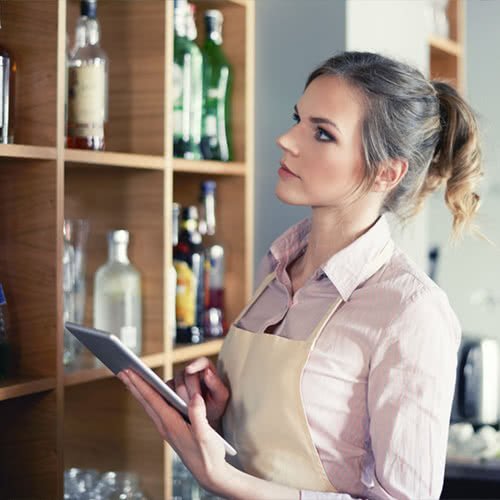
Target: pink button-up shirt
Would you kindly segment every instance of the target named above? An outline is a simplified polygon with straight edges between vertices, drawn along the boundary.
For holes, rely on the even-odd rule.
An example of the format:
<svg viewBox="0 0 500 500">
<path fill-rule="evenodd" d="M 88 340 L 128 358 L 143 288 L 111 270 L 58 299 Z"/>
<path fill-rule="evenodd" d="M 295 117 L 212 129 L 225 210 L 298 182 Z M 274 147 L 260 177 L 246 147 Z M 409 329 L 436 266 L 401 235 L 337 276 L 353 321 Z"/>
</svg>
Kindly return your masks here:
<svg viewBox="0 0 500 500">
<path fill-rule="evenodd" d="M 366 276 L 367 266 L 391 237 L 386 217 L 382 216 L 367 232 L 328 260 L 293 296 L 287 266 L 306 248 L 311 222 L 305 219 L 289 229 L 275 241 L 261 263 L 258 275 L 259 282 L 271 271 L 276 270 L 276 277 L 238 323 L 241 328 L 261 334 L 271 325 L 280 323 L 273 334 L 300 341 L 309 336 L 328 308 L 340 295 L 346 303 L 334 314 L 321 334 L 305 367 L 301 384 L 302 400 L 313 440 L 328 477 L 339 493 L 301 491 L 302 500 L 338 500 L 355 497 L 371 499 L 418 499 L 439 498 L 443 483 L 449 420 L 455 381 L 457 352 L 461 333 L 460 326 L 444 292 L 397 247 L 387 263 L 371 277 Z"/>
</svg>

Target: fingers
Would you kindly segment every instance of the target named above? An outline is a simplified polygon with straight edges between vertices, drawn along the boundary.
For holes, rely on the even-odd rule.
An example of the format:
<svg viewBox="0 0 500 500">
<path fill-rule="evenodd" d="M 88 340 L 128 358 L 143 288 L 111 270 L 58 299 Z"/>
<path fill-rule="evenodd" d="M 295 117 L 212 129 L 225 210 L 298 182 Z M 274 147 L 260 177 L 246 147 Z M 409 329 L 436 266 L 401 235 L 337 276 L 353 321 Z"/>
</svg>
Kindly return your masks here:
<svg viewBox="0 0 500 500">
<path fill-rule="evenodd" d="M 210 392 L 212 398 L 216 404 L 223 404 L 228 400 L 229 396 L 229 391 L 222 381 L 218 375 L 207 368 L 203 374 L 203 379 L 206 385 Z"/>
<path fill-rule="evenodd" d="M 206 442 L 210 432 L 213 432 L 207 420 L 205 404 L 201 395 L 197 393 L 190 402 L 188 410 L 191 424 L 191 429 L 197 441 L 201 443 Z"/>
<path fill-rule="evenodd" d="M 187 403 L 185 404 L 189 403 L 190 398 L 189 395 L 188 390 L 185 383 L 184 377 L 184 373 L 181 371 L 177 373 L 176 373 L 173 380 L 174 380 L 174 386 L 176 393 Z"/>
<path fill-rule="evenodd" d="M 216 370 L 214 364 L 206 357 L 200 357 L 185 367 L 185 372 L 188 374 L 193 374 L 201 371 L 209 367 L 215 372 Z"/>
</svg>

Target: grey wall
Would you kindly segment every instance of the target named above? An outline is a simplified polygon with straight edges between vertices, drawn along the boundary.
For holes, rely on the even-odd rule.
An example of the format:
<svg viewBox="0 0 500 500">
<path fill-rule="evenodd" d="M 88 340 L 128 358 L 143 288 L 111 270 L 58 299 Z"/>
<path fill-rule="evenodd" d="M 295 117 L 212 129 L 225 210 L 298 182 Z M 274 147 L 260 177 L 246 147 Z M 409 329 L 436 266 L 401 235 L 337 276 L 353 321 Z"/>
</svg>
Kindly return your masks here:
<svg viewBox="0 0 500 500">
<path fill-rule="evenodd" d="M 493 247 L 482 241 L 469 236 L 456 247 L 452 247 L 447 241 L 451 218 L 448 211 L 443 208 L 442 194 L 434 198 L 431 213 L 430 240 L 443 246 L 442 259 L 438 279 L 441 286 L 446 290 L 466 332 L 480 336 L 489 335 L 500 336 L 500 143 L 497 139 L 500 135 L 500 96 L 498 86 L 500 79 L 500 65 L 497 61 L 497 50 L 500 45 L 500 31 L 498 27 L 500 19 L 500 0 L 479 1 L 467 1 L 466 20 L 467 25 L 466 56 L 466 95 L 479 116 L 486 173 L 480 192 L 483 203 L 478 221 L 484 233 L 497 244 L 498 248 Z"/>
<path fill-rule="evenodd" d="M 276 198 L 274 193 L 281 154 L 274 140 L 292 124 L 293 107 L 301 95 L 307 76 L 315 66 L 336 52 L 345 49 L 345 0 L 256 0 L 256 91 L 255 167 L 255 270 L 274 239 L 287 228 L 311 212 L 308 208 L 286 205 Z"/>
</svg>

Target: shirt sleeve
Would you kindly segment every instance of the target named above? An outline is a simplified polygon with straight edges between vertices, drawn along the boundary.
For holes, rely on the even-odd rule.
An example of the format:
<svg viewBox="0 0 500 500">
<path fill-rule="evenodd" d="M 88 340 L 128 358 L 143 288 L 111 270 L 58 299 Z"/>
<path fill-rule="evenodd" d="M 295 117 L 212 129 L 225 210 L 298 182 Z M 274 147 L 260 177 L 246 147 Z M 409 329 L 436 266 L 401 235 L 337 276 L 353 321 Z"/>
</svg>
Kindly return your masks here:
<svg viewBox="0 0 500 500">
<path fill-rule="evenodd" d="M 370 420 L 369 429 L 373 457 L 364 467 L 362 481 L 366 486 L 365 494 L 361 497 L 371 500 L 412 500 L 418 498 L 439 499 L 443 485 L 449 423 L 456 376 L 457 352 L 461 336 L 460 325 L 443 291 L 438 289 L 421 292 L 408 303 L 383 334 L 383 338 L 373 354 L 368 381 L 368 408 Z M 301 491 L 301 500 L 345 500 L 352 497 L 345 493 L 330 493 Z"/>
</svg>

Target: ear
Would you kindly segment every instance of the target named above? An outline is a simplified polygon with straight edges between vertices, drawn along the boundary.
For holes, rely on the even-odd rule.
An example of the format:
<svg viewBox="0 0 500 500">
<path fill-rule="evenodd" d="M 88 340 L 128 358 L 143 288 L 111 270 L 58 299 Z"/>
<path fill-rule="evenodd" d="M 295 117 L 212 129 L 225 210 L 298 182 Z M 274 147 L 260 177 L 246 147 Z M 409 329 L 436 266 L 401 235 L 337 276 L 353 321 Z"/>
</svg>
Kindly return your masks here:
<svg viewBox="0 0 500 500">
<path fill-rule="evenodd" d="M 406 173 L 408 168 L 408 161 L 404 159 L 389 159 L 381 165 L 372 188 L 373 191 L 378 192 L 389 192 L 402 180 Z"/>
</svg>

